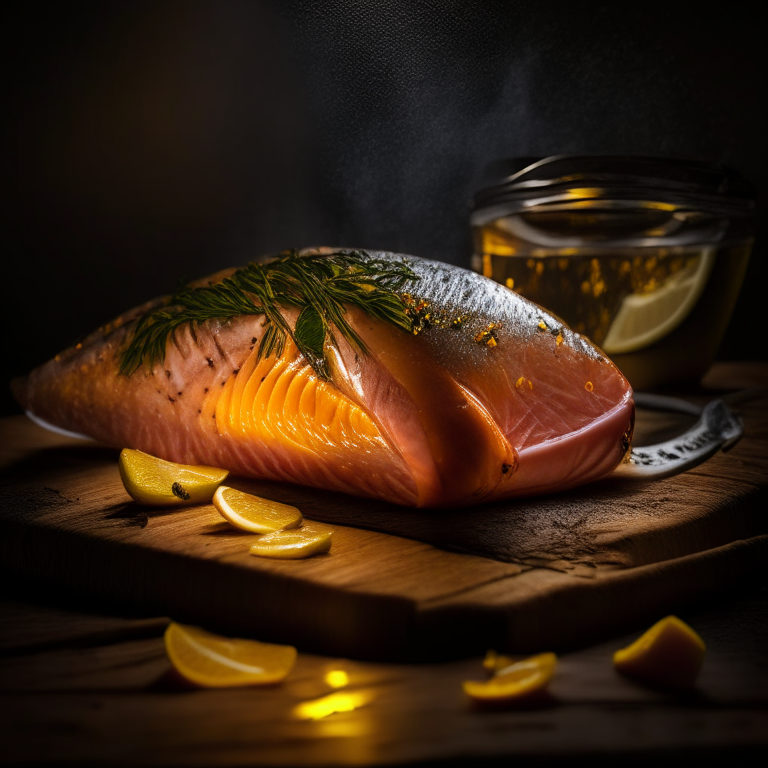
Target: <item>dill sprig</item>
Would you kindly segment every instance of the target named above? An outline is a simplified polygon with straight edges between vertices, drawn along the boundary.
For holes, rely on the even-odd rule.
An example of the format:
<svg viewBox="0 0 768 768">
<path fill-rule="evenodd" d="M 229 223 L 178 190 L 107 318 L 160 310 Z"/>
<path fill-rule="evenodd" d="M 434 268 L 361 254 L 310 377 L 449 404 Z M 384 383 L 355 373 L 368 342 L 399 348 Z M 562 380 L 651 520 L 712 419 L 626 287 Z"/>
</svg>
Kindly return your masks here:
<svg viewBox="0 0 768 768">
<path fill-rule="evenodd" d="M 120 358 L 120 374 L 131 375 L 146 362 L 151 367 L 164 360 L 167 344 L 180 328 L 189 327 L 193 335 L 201 324 L 211 320 L 226 321 L 245 315 L 263 315 L 265 329 L 257 351 L 259 359 L 283 352 L 287 338 L 291 338 L 301 353 L 321 378 L 330 378 L 323 349 L 328 338 L 335 345 L 334 329 L 361 353 L 368 353 L 365 344 L 345 318 L 345 305 L 356 306 L 375 319 L 391 324 L 407 332 L 412 331 L 412 322 L 400 293 L 406 283 L 419 279 L 405 262 L 392 262 L 371 258 L 363 251 L 340 251 L 329 254 L 300 255 L 295 251 L 288 251 L 266 264 L 250 263 L 215 285 L 194 288 L 181 287 L 163 308 L 149 311 L 140 318 L 130 341 Z M 297 308 L 299 313 L 293 330 L 281 313 L 281 308 Z"/>
</svg>

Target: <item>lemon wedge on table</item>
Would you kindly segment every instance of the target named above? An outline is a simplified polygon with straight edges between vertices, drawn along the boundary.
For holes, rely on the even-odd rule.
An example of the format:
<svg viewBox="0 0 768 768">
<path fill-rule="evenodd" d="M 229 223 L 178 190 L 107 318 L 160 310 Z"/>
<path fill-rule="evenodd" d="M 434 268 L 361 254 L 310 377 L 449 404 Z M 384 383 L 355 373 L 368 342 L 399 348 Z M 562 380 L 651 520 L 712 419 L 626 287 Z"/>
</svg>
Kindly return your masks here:
<svg viewBox="0 0 768 768">
<path fill-rule="evenodd" d="M 137 450 L 122 449 L 119 459 L 119 470 L 126 491 L 139 504 L 155 506 L 177 506 L 210 502 L 216 490 L 228 475 L 228 471 L 211 467 L 179 464 L 163 460 Z"/>
<path fill-rule="evenodd" d="M 332 539 L 332 529 L 315 523 L 311 523 L 294 530 L 276 532 L 262 536 L 250 547 L 250 553 L 258 556 L 282 559 L 300 559 L 329 551 Z"/>
<path fill-rule="evenodd" d="M 613 657 L 614 667 L 623 674 L 644 683 L 659 687 L 685 689 L 693 686 L 703 663 L 706 647 L 700 636 L 687 624 L 675 616 L 668 616 L 655 624 L 633 643 L 626 648 L 616 651 Z"/>
<path fill-rule="evenodd" d="M 294 666 L 297 655 L 296 649 L 290 646 L 263 643 L 245 639 L 232 639 L 217 635 L 197 627 L 172 622 L 165 631 L 164 639 L 167 656 L 174 668 L 185 680 L 201 687 L 217 688 L 271 684 L 282 681 Z"/>
<path fill-rule="evenodd" d="M 544 692 L 554 675 L 558 659 L 554 653 L 543 653 L 513 663 L 499 670 L 488 681 L 464 681 L 463 686 L 464 692 L 477 703 L 498 704 L 524 702 L 535 698 Z"/>
<path fill-rule="evenodd" d="M 516 661 L 514 659 L 508 656 L 499 654 L 494 650 L 488 650 L 482 662 L 483 669 L 490 674 L 494 674 L 502 669 L 511 665 Z"/>
<path fill-rule="evenodd" d="M 303 516 L 297 508 L 250 494 L 225 486 L 220 486 L 216 491 L 213 497 L 213 504 L 223 517 L 234 526 L 253 533 L 268 534 L 276 531 L 295 528 L 302 524 Z"/>
</svg>

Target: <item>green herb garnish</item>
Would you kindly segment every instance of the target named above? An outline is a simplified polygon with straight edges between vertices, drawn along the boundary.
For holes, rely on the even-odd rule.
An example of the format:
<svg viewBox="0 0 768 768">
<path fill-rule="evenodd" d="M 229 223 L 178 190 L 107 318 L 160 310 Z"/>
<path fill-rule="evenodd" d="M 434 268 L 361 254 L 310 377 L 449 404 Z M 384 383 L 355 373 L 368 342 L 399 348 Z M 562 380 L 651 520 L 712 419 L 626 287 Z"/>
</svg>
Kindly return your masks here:
<svg viewBox="0 0 768 768">
<path fill-rule="evenodd" d="M 323 348 L 328 338 L 335 344 L 334 329 L 361 353 L 368 353 L 363 341 L 345 319 L 345 305 L 356 306 L 374 318 L 411 332 L 412 322 L 400 293 L 406 283 L 419 279 L 404 261 L 393 262 L 370 258 L 363 251 L 340 251 L 329 254 L 300 255 L 290 250 L 267 264 L 250 263 L 217 284 L 198 288 L 183 287 L 172 296 L 165 307 L 148 312 L 139 319 L 130 343 L 121 355 L 120 374 L 131 375 L 146 361 L 151 367 L 164 359 L 167 343 L 181 327 L 189 326 L 193 334 L 200 324 L 210 320 L 226 321 L 242 315 L 264 315 L 265 331 L 258 346 L 258 359 L 283 352 L 287 337 L 292 339 L 301 353 L 321 378 L 330 379 Z M 294 330 L 290 328 L 279 309 L 290 307 L 300 309 Z"/>
</svg>

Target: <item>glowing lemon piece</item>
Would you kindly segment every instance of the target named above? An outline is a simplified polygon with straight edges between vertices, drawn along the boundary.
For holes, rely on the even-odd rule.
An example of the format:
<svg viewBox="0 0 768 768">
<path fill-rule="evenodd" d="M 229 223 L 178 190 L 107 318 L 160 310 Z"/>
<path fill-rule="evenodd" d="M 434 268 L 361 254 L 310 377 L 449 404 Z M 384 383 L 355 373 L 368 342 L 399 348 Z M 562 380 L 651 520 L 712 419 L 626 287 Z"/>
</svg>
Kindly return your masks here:
<svg viewBox="0 0 768 768">
<path fill-rule="evenodd" d="M 213 504 L 225 519 L 237 528 L 254 533 L 267 534 L 277 531 L 294 528 L 301 525 L 303 518 L 301 513 L 297 508 L 251 495 L 226 486 L 220 486 L 216 491 L 213 497 Z"/>
<path fill-rule="evenodd" d="M 515 660 L 513 658 L 503 655 L 497 654 L 496 650 L 488 650 L 482 664 L 484 669 L 490 674 L 494 674 L 504 668 L 513 664 Z"/>
<path fill-rule="evenodd" d="M 475 701 L 489 703 L 499 703 L 523 701 L 543 692 L 553 677 L 558 659 L 554 653 L 543 653 L 514 663 L 501 669 L 487 681 L 465 681 L 462 686 L 466 694 Z"/>
<path fill-rule="evenodd" d="M 675 616 L 668 616 L 655 624 L 637 640 L 626 648 L 616 651 L 613 657 L 614 666 L 619 672 L 639 681 L 660 687 L 677 688 L 687 688 L 693 686 L 703 663 L 706 647 L 700 636 L 690 627 Z"/>
<path fill-rule="evenodd" d="M 176 506 L 210 502 L 217 488 L 228 475 L 228 471 L 211 467 L 179 464 L 163 460 L 137 450 L 122 449 L 119 459 L 119 470 L 126 491 L 139 504 L 158 506 Z"/>
<path fill-rule="evenodd" d="M 672 277 L 658 289 L 647 294 L 635 293 L 625 298 L 609 329 L 601 346 L 608 355 L 632 352 L 649 346 L 670 333 L 686 318 L 697 302 L 707 282 L 715 261 L 715 248 L 703 249 L 692 268 L 686 269 Z"/>
<path fill-rule="evenodd" d="M 335 669 L 327 672 L 325 676 L 325 681 L 331 688 L 342 688 L 349 684 L 349 675 L 345 670 Z"/>
<path fill-rule="evenodd" d="M 231 639 L 210 633 L 200 628 L 175 623 L 171 623 L 167 629 L 164 637 L 166 652 L 175 670 L 188 681 L 201 687 L 218 688 L 271 684 L 283 680 L 292 668 L 296 660 L 297 652 L 294 647 L 270 644 L 244 639 Z"/>
<path fill-rule="evenodd" d="M 335 692 L 321 698 L 303 702 L 294 707 L 292 711 L 297 719 L 318 720 L 336 713 L 350 712 L 369 703 L 373 697 L 370 692 L 359 691 L 355 692 Z"/>
<path fill-rule="evenodd" d="M 299 559 L 326 552 L 330 549 L 333 529 L 315 524 L 306 524 L 299 529 L 287 531 L 279 531 L 262 536 L 250 549 L 250 554 L 266 557 L 286 559 Z"/>
</svg>

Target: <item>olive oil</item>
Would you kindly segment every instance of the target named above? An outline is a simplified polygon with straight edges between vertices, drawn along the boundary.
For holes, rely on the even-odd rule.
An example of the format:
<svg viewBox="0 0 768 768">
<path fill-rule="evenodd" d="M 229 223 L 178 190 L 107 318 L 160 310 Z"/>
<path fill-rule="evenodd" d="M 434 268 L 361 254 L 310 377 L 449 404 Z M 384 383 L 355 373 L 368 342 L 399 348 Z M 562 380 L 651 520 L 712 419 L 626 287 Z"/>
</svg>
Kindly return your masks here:
<svg viewBox="0 0 768 768">
<path fill-rule="evenodd" d="M 506 248 L 496 248 L 498 240 L 483 233 L 479 251 L 482 255 L 480 266 L 483 274 L 503 284 L 558 315 L 576 331 L 587 336 L 598 345 L 602 344 L 625 298 L 632 294 L 649 296 L 668 285 L 671 280 L 701 272 L 707 265 L 703 264 L 707 253 L 702 247 L 636 248 L 618 248 L 607 253 L 588 249 L 554 249 L 545 255 L 513 254 Z"/>
<path fill-rule="evenodd" d="M 751 249 L 751 241 L 724 245 L 615 246 L 546 247 L 524 243 L 493 222 L 475 229 L 474 268 L 560 317 L 569 326 L 603 348 L 636 387 L 652 386 L 660 381 L 694 379 L 702 376 L 715 354 L 735 303 Z"/>
</svg>

